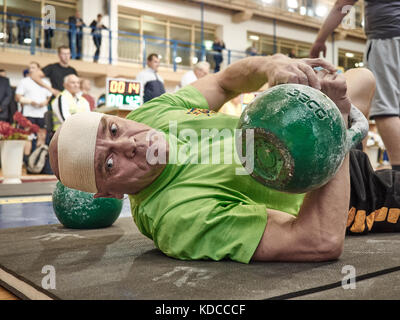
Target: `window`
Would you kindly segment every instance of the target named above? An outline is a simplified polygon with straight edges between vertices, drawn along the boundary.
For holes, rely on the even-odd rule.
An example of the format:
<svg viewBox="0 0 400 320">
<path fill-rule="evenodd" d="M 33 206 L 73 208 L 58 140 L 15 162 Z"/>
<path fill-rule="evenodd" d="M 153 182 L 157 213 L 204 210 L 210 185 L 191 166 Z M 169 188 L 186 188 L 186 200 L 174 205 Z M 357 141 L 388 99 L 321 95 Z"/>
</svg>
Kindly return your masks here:
<svg viewBox="0 0 400 320">
<path fill-rule="evenodd" d="M 119 36 L 118 43 L 119 59 L 126 60 L 143 61 L 143 56 L 154 52 L 160 55 L 160 62 L 166 64 L 171 64 L 175 63 L 180 65 L 189 67 L 198 61 L 201 55 L 201 29 L 198 22 L 183 21 L 179 19 L 165 16 L 151 16 L 147 14 L 142 14 L 129 8 L 119 7 Z M 215 28 L 208 25 L 204 27 L 204 45 L 206 46 L 213 42 L 215 37 Z M 136 36 L 128 34 L 126 32 L 138 34 Z M 176 42 L 170 41 L 175 39 Z"/>
<path fill-rule="evenodd" d="M 303 58 L 308 57 L 311 48 L 311 44 L 303 42 L 281 38 L 282 37 L 276 38 L 275 45 L 273 36 L 257 34 L 249 31 L 248 36 L 248 48 L 252 47 L 256 49 L 258 54 L 263 55 L 271 55 L 275 53 L 281 53 L 290 56 L 299 58 Z"/>
<path fill-rule="evenodd" d="M 363 53 L 350 51 L 348 50 L 343 49 L 339 49 L 339 66 L 343 68 L 345 71 L 349 69 L 355 68 L 362 67 L 364 66 L 363 61 Z"/>
</svg>

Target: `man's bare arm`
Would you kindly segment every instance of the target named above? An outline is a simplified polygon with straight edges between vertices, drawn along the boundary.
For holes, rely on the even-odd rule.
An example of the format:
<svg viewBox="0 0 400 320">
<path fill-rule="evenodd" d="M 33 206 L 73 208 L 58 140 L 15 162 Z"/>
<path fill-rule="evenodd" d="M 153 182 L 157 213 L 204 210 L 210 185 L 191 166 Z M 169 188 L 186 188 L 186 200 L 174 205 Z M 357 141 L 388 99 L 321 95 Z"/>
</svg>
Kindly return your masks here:
<svg viewBox="0 0 400 320">
<path fill-rule="evenodd" d="M 267 225 L 262 239 L 253 256 L 253 260 L 272 261 L 319 261 L 337 259 L 343 250 L 350 196 L 349 162 L 347 155 L 344 162 L 335 177 L 322 187 L 307 194 L 297 218 L 283 212 L 269 210 Z M 321 90 L 334 101 L 342 113 L 343 118 L 346 124 L 349 115 L 351 103 L 346 93 L 347 89 L 345 77 L 322 71 L 317 74 L 321 81 Z"/>
<path fill-rule="evenodd" d="M 253 256 L 253 260 L 264 261 L 323 261 L 336 259 L 341 255 L 343 248 L 350 197 L 349 164 L 348 155 L 346 158 L 340 170 L 330 182 L 324 186 L 307 194 L 297 218 L 286 213 L 273 210 L 268 210 L 268 220 L 267 225 L 260 243 Z"/>
<path fill-rule="evenodd" d="M 353 6 L 358 0 L 339 0 L 335 2 L 335 3 L 324 23 L 320 30 L 316 39 L 310 52 L 310 58 L 318 58 L 320 53 L 323 52 L 323 56 L 326 57 L 326 47 L 325 43 L 327 39 L 332 33 L 339 25 L 350 10 L 344 10 L 346 6 Z"/>
<path fill-rule="evenodd" d="M 319 66 L 335 73 L 336 69 L 333 65 L 322 59 L 292 59 L 280 54 L 272 56 L 260 57 L 251 57 L 243 59 L 231 65 L 221 72 L 204 77 L 192 84 L 195 87 L 202 93 L 208 102 L 211 110 L 218 111 L 223 104 L 241 93 L 253 92 L 259 90 L 264 84 L 268 83 L 270 87 L 277 84 L 290 83 L 298 83 L 311 86 L 317 89 L 320 89 L 319 81 L 312 68 Z"/>
<path fill-rule="evenodd" d="M 31 79 L 37 83 L 39 85 L 48 90 L 55 96 L 57 96 L 60 92 L 57 90 L 51 87 L 52 86 L 43 81 L 43 78 L 45 78 L 45 76 L 42 70 L 37 70 L 30 75 Z"/>
</svg>

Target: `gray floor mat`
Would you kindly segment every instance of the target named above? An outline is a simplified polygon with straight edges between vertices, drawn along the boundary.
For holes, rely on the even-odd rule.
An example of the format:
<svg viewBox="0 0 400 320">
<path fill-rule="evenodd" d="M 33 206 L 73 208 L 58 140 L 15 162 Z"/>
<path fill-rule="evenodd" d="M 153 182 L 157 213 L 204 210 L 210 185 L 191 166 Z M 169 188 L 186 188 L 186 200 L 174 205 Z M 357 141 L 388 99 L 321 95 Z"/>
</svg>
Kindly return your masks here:
<svg viewBox="0 0 400 320">
<path fill-rule="evenodd" d="M 37 288 L 41 290 L 43 278 L 48 275 L 41 272 L 45 266 L 54 267 L 56 288 L 46 290 L 56 297 L 63 299 L 226 299 L 264 299 L 277 297 L 342 281 L 343 277 L 342 268 L 347 265 L 354 266 L 357 276 L 400 266 L 399 246 L 400 242 L 400 234 L 381 234 L 346 238 L 344 254 L 338 261 L 318 263 L 251 263 L 247 265 L 229 261 L 214 262 L 210 261 L 182 261 L 169 258 L 156 249 L 151 241 L 139 233 L 131 218 L 121 218 L 110 228 L 95 230 L 76 230 L 66 229 L 59 225 L 54 225 L 0 230 L 0 265 L 21 278 L 27 280 Z M 380 297 L 387 299 L 398 299 L 397 291 L 383 290 Z M 335 299 L 342 299 L 342 292 L 333 290 L 325 296 Z M 363 291 L 357 294 L 357 289 L 350 294 L 349 299 L 365 298 Z M 319 299 L 324 299 L 325 291 L 315 293 Z M 398 286 L 400 278 L 391 275 Z M 365 282 L 358 286 L 363 288 Z"/>
</svg>

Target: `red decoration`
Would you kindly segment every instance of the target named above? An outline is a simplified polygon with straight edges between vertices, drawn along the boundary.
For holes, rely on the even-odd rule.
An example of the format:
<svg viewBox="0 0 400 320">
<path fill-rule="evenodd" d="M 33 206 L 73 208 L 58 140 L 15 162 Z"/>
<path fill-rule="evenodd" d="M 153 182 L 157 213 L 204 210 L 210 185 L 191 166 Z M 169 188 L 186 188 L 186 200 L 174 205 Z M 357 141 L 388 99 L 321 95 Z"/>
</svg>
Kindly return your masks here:
<svg viewBox="0 0 400 320">
<path fill-rule="evenodd" d="M 21 112 L 16 112 L 13 117 L 14 122 L 13 124 L 7 123 L 9 122 L 0 121 L 0 140 L 26 140 L 30 134 L 39 132 L 39 128 L 36 124 L 32 124 L 29 120 L 24 117 Z"/>
</svg>

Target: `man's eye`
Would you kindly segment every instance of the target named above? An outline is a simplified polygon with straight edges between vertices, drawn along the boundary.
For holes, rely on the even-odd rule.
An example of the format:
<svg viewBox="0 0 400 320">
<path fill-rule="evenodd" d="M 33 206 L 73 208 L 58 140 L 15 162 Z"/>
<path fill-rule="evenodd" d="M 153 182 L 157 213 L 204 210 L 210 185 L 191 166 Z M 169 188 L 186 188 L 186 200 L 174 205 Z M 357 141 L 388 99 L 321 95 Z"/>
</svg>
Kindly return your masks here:
<svg viewBox="0 0 400 320">
<path fill-rule="evenodd" d="M 111 169 L 113 166 L 113 160 L 114 159 L 110 158 L 106 161 L 106 165 L 107 169 Z"/>
<path fill-rule="evenodd" d="M 110 128 L 110 130 L 112 134 L 112 135 L 116 135 L 117 131 L 118 128 L 116 124 L 112 124 Z"/>
</svg>

